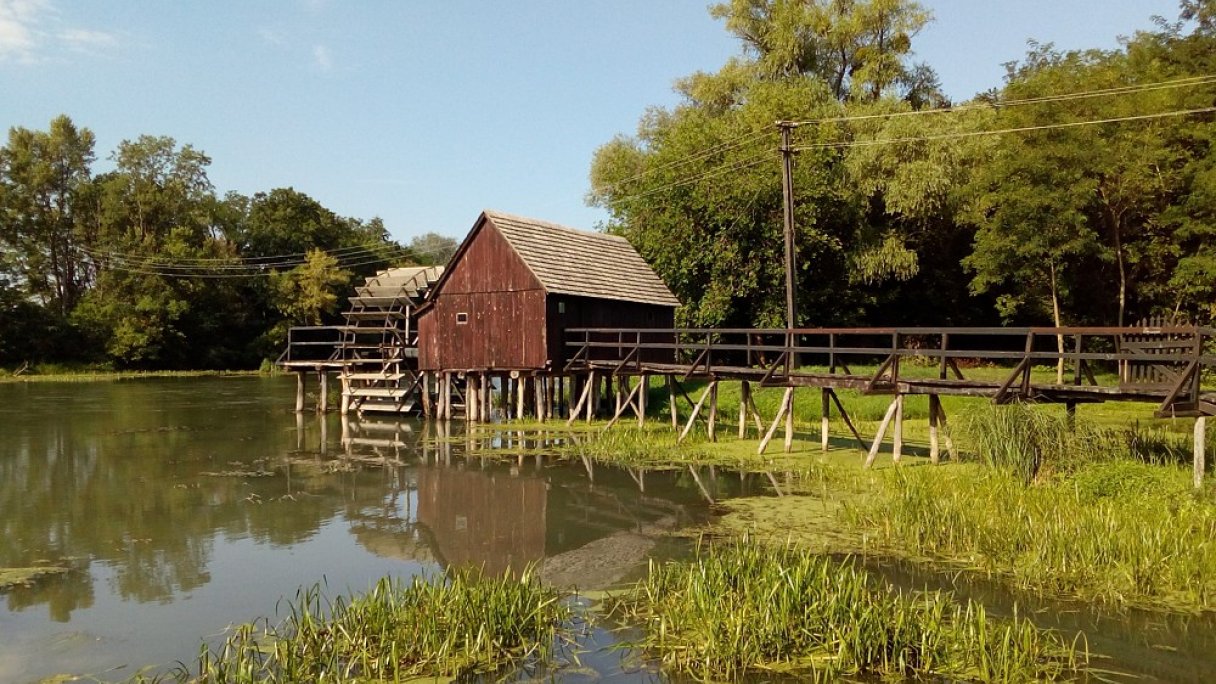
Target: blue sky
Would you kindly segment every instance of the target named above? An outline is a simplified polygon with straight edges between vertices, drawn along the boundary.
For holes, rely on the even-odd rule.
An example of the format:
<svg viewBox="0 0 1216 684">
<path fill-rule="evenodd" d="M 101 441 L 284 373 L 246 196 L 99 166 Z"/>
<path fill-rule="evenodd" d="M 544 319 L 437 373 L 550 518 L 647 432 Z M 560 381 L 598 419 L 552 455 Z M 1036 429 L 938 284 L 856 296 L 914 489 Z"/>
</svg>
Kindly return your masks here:
<svg viewBox="0 0 1216 684">
<path fill-rule="evenodd" d="M 344 216 L 382 217 L 398 240 L 431 231 L 462 237 L 482 208 L 493 208 L 590 229 L 606 217 L 583 203 L 592 151 L 618 133 L 630 133 L 647 106 L 675 104 L 671 82 L 697 70 L 715 70 L 740 47 L 706 11 L 707 0 L 419 0 L 348 2 L 317 0 L 175 2 L 54 0 L 0 0 L 0 125 L 45 129 L 50 119 L 63 112 L 95 132 L 102 161 L 120 141 L 143 134 L 168 135 L 211 155 L 210 177 L 218 191 L 254 192 L 290 185 Z M 919 58 L 936 67 L 947 93 L 957 101 L 1000 84 L 1004 62 L 1019 58 L 1031 38 L 1063 48 L 1115 47 L 1116 37 L 1151 27 L 1151 15 L 1177 16 L 1177 0 L 922 0 L 937 18 L 913 43 Z"/>
</svg>

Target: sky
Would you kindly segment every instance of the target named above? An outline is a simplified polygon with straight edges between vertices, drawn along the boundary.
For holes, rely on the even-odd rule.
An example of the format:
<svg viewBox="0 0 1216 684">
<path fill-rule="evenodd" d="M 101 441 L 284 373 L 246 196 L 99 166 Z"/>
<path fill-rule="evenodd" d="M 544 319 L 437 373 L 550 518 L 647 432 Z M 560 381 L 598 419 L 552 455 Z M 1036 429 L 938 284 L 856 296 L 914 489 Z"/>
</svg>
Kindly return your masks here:
<svg viewBox="0 0 1216 684">
<path fill-rule="evenodd" d="M 144 134 L 170 136 L 211 156 L 209 176 L 217 191 L 249 194 L 287 186 L 308 194 L 338 214 L 366 219 L 379 215 L 399 241 L 430 231 L 462 238 L 481 210 L 491 208 L 591 230 L 608 218 L 601 209 L 585 206 L 590 161 L 596 148 L 620 134 L 631 134 L 647 107 L 676 105 L 672 82 L 693 72 L 716 70 L 741 47 L 707 11 L 708 0 L 369 0 L 362 2 L 315 0 L 164 2 L 149 0 L 0 0 L 0 126 L 43 129 L 61 112 L 96 134 L 99 172 L 120 141 Z M 958 102 L 1001 83 L 1005 63 L 1023 56 L 1029 39 L 1071 48 L 1114 48 L 1118 36 L 1152 28 L 1151 16 L 1177 17 L 1177 0 L 922 0 L 936 18 L 913 42 L 916 58 L 936 68 L 947 95 Z"/>
</svg>

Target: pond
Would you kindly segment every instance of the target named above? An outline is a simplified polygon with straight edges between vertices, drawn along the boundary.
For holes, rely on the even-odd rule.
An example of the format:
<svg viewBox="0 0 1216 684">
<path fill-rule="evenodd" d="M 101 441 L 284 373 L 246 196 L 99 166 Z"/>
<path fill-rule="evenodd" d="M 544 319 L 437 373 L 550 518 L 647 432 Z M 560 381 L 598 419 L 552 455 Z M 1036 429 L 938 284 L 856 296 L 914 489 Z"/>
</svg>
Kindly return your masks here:
<svg viewBox="0 0 1216 684">
<path fill-rule="evenodd" d="M 548 582 L 593 590 L 641 576 L 648 558 L 684 555 L 688 545 L 666 534 L 708 520 L 711 500 L 771 494 L 771 475 L 700 468 L 648 471 L 552 458 L 556 445 L 572 436 L 561 429 L 526 433 L 485 428 L 471 435 L 454 421 L 449 435 L 416 420 L 359 419 L 294 413 L 294 378 L 247 377 L 156 379 L 111 382 L 0 384 L 0 568 L 58 566 L 68 571 L 0 590 L 0 682 L 35 682 L 64 672 L 121 682 L 146 666 L 162 669 L 193 660 L 203 642 L 218 643 L 229 625 L 275 615 L 283 600 L 320 582 L 329 596 L 366 590 L 384 575 L 405 578 L 459 564 L 476 564 L 493 573 L 535 562 Z M 1216 668 L 1216 619 L 1132 612 L 1112 615 L 1084 605 L 1038 600 L 1012 594 L 996 582 L 935 570 L 922 564 L 869 559 L 866 566 L 892 583 L 910 589 L 946 589 L 981 602 L 994 614 L 1020 613 L 1069 635 L 1084 631 L 1099 668 L 1120 672 L 1115 681 L 1207 681 Z M 660 678 L 619 650 L 582 655 L 582 662 L 605 681 L 652 681 Z M 611 645 L 615 635 L 599 629 L 584 644 Z M 584 681 L 585 669 L 568 679 Z"/>
<path fill-rule="evenodd" d="M 407 577 L 462 563 L 481 565 L 491 572 L 539 561 L 545 579 L 563 585 L 604 586 L 639 575 L 648 556 L 669 553 L 667 532 L 705 519 L 708 499 L 764 491 L 762 477 L 712 471 L 646 472 L 546 458 L 546 447 L 563 434 L 503 433 L 473 440 L 458 432 L 441 441 L 418 421 L 376 421 L 293 413 L 293 378 L 235 377 L 76 383 L 0 384 L 0 568 L 54 565 L 69 571 L 0 591 L 0 682 L 29 682 L 60 673 L 90 674 L 107 680 L 124 680 L 143 666 L 191 662 L 204 638 L 214 642 L 228 625 L 274 615 L 281 597 L 292 598 L 298 589 L 322 582 L 329 596 L 368 589 L 381 576 Z M 487 459 L 480 456 L 490 449 L 527 456 Z"/>
</svg>

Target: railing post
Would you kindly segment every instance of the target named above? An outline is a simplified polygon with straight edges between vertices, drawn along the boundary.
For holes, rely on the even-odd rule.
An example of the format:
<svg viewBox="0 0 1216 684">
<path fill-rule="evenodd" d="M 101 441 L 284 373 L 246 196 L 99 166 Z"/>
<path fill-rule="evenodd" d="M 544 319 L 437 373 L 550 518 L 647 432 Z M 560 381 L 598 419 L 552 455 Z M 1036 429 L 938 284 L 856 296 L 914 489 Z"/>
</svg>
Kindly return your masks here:
<svg viewBox="0 0 1216 684">
<path fill-rule="evenodd" d="M 942 333 L 940 337 L 940 351 L 941 353 L 939 361 L 939 379 L 944 380 L 947 378 L 947 369 L 948 363 L 947 358 L 947 354 L 949 339 L 949 333 Z"/>
<path fill-rule="evenodd" d="M 835 350 L 836 346 L 836 333 L 830 333 L 828 337 L 829 357 L 829 374 L 836 374 L 836 354 Z"/>
<path fill-rule="evenodd" d="M 1078 332 L 1075 336 L 1074 369 L 1074 385 L 1079 387 L 1082 383 L 1082 370 L 1081 365 L 1083 362 L 1081 355 L 1083 351 L 1083 339 L 1084 335 Z"/>
</svg>

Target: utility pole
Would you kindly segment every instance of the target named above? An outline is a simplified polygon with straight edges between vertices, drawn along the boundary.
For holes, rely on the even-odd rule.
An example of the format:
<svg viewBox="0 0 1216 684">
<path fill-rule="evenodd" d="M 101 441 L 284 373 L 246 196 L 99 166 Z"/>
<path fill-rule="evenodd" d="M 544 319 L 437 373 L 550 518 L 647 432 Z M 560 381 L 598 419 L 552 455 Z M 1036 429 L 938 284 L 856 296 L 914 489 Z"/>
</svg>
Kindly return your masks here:
<svg viewBox="0 0 1216 684">
<path fill-rule="evenodd" d="M 793 329 L 797 323 L 795 300 L 796 277 L 795 270 L 794 235 L 794 201 L 792 180 L 794 151 L 791 140 L 792 129 L 798 125 L 788 121 L 778 121 L 776 125 L 780 129 L 781 139 L 779 149 L 782 157 L 784 214 L 784 249 L 786 280 L 786 319 L 787 329 Z"/>
</svg>

